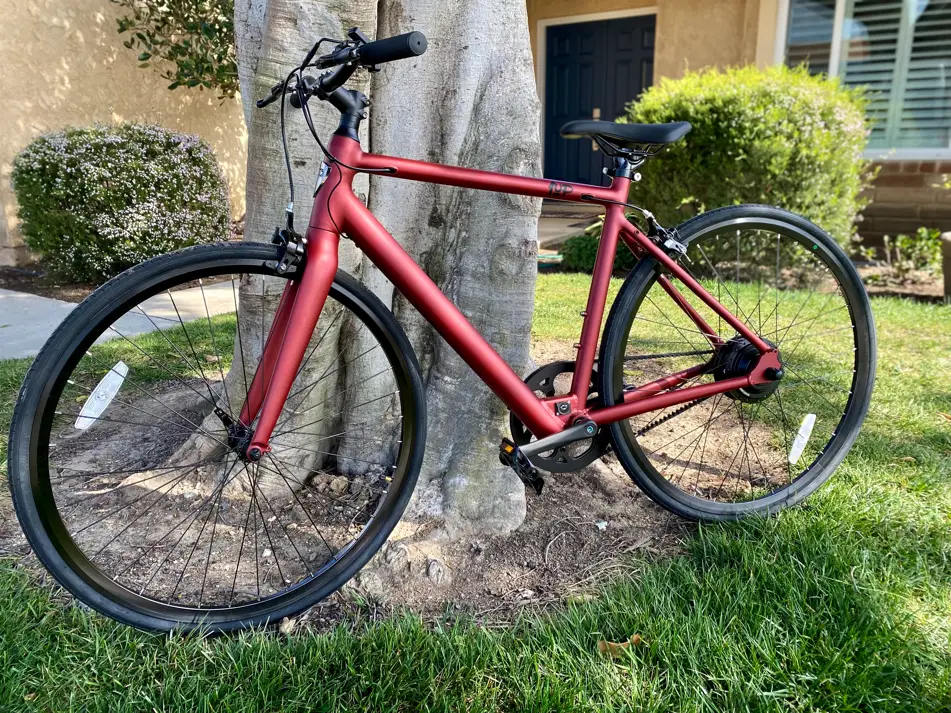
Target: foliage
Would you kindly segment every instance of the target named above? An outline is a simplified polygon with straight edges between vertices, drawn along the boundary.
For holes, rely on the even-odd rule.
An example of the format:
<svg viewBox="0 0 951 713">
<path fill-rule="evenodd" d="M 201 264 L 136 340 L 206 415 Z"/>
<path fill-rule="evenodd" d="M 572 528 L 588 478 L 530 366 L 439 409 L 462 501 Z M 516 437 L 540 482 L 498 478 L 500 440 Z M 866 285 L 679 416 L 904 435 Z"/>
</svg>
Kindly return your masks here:
<svg viewBox="0 0 951 713">
<path fill-rule="evenodd" d="M 127 10 L 128 14 L 118 19 L 118 33 L 129 33 L 130 37 L 124 43 L 127 48 L 139 51 L 138 59 L 143 67 L 148 66 L 155 60 L 165 60 L 174 66 L 161 68 L 161 75 L 170 81 L 169 90 L 182 86 L 216 89 L 222 97 L 233 97 L 239 89 L 234 34 L 234 0 L 111 0 Z"/>
<path fill-rule="evenodd" d="M 196 136 L 178 133 L 156 126 L 129 123 L 68 129 L 37 138 L 14 159 L 12 179 L 19 205 L 22 232 L 28 246 L 40 254 L 48 267 L 63 278 L 80 281 L 105 279 L 145 259 L 189 245 L 228 238 L 230 225 L 230 210 L 227 184 L 209 145 Z"/>
<path fill-rule="evenodd" d="M 900 234 L 893 239 L 888 236 L 883 237 L 885 262 L 897 281 L 902 283 L 907 282 L 915 271 L 924 271 L 932 274 L 938 272 L 941 266 L 941 230 L 922 227 L 917 230 L 915 235 L 911 236 Z"/>
<path fill-rule="evenodd" d="M 655 213 L 663 225 L 672 226 L 697 213 L 729 204 L 760 203 L 779 206 L 805 216 L 826 230 L 844 247 L 854 234 L 853 222 L 864 203 L 859 194 L 871 178 L 870 166 L 862 157 L 868 133 L 864 110 L 865 99 L 859 90 L 843 88 L 837 81 L 812 76 L 803 68 L 772 67 L 764 70 L 751 66 L 737 69 L 694 71 L 677 80 L 664 79 L 630 104 L 620 121 L 647 123 L 689 121 L 693 128 L 686 138 L 666 148 L 642 170 L 642 181 L 632 185 L 631 200 Z"/>
<path fill-rule="evenodd" d="M 562 260 L 561 266 L 567 270 L 592 273 L 599 245 L 599 234 L 586 233 L 568 239 L 561 248 Z M 619 242 L 614 263 L 614 269 L 626 271 L 632 269 L 637 260 L 628 248 Z"/>
</svg>

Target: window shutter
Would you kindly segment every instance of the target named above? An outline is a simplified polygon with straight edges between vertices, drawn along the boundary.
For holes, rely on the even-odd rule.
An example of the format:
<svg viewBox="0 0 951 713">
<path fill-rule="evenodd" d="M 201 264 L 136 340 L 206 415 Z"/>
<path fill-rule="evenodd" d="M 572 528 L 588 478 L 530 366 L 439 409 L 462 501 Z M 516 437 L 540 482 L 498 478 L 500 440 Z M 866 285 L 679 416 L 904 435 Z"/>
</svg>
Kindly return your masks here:
<svg viewBox="0 0 951 713">
<path fill-rule="evenodd" d="M 951 2 L 930 2 L 917 19 L 913 29 L 903 100 L 898 119 L 896 147 L 951 147 Z"/>
<path fill-rule="evenodd" d="M 845 84 L 867 87 L 869 102 L 867 114 L 873 126 L 869 144 L 871 148 L 887 148 L 891 107 L 899 100 L 900 88 L 895 85 L 897 60 L 899 54 L 903 7 L 903 0 L 853 0 L 847 4 L 843 29 L 842 62 L 839 73 Z"/>
<path fill-rule="evenodd" d="M 833 33 L 835 5 L 835 0 L 790 0 L 790 4 L 787 37 L 786 64 L 793 67 L 806 63 L 811 74 L 828 73 Z"/>
<path fill-rule="evenodd" d="M 932 148 L 951 149 L 951 0 L 794 0 L 790 0 L 786 61 L 791 67 L 807 61 L 813 73 L 827 72 L 840 76 L 844 84 L 868 88 L 868 115 L 872 125 L 869 147 L 875 149 Z M 829 68 L 832 46 L 841 42 L 838 66 Z M 836 9 L 842 18 L 841 38 L 832 38 Z"/>
</svg>

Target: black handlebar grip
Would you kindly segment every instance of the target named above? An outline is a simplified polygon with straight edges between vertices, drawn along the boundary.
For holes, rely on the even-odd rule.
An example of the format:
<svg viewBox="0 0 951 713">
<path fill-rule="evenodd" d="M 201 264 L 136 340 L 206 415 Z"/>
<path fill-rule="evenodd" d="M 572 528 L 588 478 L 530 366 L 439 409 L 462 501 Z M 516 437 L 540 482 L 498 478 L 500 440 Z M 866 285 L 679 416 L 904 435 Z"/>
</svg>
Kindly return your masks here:
<svg viewBox="0 0 951 713">
<path fill-rule="evenodd" d="M 371 42 L 361 46 L 358 50 L 358 56 L 361 64 L 370 65 L 380 64 L 421 55 L 427 50 L 427 40 L 424 34 L 418 31 L 414 31 L 405 34 Z"/>
</svg>

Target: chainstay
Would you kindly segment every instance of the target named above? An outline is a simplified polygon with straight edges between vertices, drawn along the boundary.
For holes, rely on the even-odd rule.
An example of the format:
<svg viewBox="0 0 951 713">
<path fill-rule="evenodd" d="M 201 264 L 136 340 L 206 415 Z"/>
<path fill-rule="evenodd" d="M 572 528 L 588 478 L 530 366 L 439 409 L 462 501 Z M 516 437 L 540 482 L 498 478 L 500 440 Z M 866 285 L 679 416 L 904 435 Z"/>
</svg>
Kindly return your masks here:
<svg viewBox="0 0 951 713">
<path fill-rule="evenodd" d="M 687 403 L 668 414 L 649 423 L 635 434 L 638 437 L 642 436 L 651 430 L 659 426 L 673 418 L 683 413 L 697 405 L 711 398 L 706 396 Z"/>
<path fill-rule="evenodd" d="M 665 353 L 661 354 L 639 355 L 624 357 L 624 362 L 637 361 L 654 360 L 666 358 L 707 355 L 714 354 L 716 351 L 712 350 L 703 350 L 679 352 Z"/>
</svg>

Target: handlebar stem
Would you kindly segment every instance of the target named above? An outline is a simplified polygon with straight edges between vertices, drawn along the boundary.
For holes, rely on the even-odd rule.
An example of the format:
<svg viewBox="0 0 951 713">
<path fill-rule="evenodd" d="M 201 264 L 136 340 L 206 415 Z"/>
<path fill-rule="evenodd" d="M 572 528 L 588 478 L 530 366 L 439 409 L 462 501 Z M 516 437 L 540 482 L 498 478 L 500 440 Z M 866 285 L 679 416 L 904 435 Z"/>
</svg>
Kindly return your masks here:
<svg viewBox="0 0 951 713">
<path fill-rule="evenodd" d="M 361 121 L 367 117 L 366 108 L 369 104 L 369 99 L 360 91 L 342 88 L 338 88 L 324 98 L 341 112 L 341 119 L 335 134 L 349 137 L 359 141 L 358 133 Z"/>
</svg>

